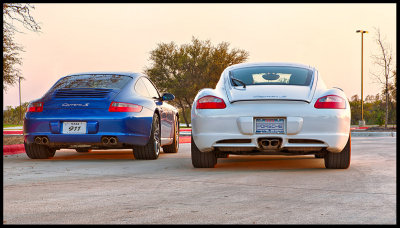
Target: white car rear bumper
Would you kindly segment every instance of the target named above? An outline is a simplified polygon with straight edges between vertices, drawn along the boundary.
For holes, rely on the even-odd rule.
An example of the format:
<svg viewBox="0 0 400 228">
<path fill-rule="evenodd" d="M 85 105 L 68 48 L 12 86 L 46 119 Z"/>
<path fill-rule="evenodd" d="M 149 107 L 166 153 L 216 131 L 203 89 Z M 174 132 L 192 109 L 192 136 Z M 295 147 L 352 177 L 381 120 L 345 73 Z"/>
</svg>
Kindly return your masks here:
<svg viewBox="0 0 400 228">
<path fill-rule="evenodd" d="M 226 109 L 192 110 L 192 131 L 193 139 L 200 151 L 205 152 L 211 151 L 217 148 L 222 149 L 226 148 L 231 150 L 235 148 L 242 150 L 262 149 L 259 142 L 260 139 L 276 138 L 280 140 L 279 150 L 316 150 L 324 148 L 331 152 L 340 152 L 345 146 L 348 140 L 350 129 L 350 113 L 349 109 L 314 109 L 311 104 L 302 102 L 270 103 L 268 105 L 249 102 L 245 102 L 240 104 L 230 104 Z M 286 132 L 283 134 L 255 134 L 254 118 L 262 118 L 277 117 L 285 119 L 285 126 Z M 254 105 L 258 105 L 255 110 Z"/>
</svg>

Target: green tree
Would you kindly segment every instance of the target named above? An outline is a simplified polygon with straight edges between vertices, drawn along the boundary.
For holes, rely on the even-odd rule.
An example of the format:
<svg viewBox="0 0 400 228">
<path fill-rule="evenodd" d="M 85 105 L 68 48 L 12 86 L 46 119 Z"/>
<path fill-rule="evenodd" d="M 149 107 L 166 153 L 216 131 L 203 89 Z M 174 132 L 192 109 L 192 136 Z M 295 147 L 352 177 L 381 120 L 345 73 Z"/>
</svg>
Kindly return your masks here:
<svg viewBox="0 0 400 228">
<path fill-rule="evenodd" d="M 397 97 L 397 92 L 396 94 L 397 88 L 397 77 L 396 70 L 393 71 L 394 82 L 390 83 L 389 83 L 388 87 L 389 93 L 389 108 L 388 123 L 395 124 L 396 122 L 396 115 Z"/>
<path fill-rule="evenodd" d="M 18 68 L 22 63 L 19 53 L 24 50 L 21 46 L 13 41 L 15 32 L 20 32 L 14 24 L 15 21 L 21 24 L 27 29 L 36 32 L 40 32 L 40 27 L 39 25 L 30 14 L 31 10 L 36 8 L 30 4 L 26 3 L 3 3 L 3 90 L 6 91 L 8 86 L 12 86 L 17 82 L 19 77 L 24 78 L 19 75 L 20 73 Z"/>
<path fill-rule="evenodd" d="M 386 114 L 385 112 L 386 108 L 385 95 L 383 92 L 375 95 L 368 95 L 365 100 L 364 105 L 364 118 L 367 125 L 373 125 L 377 124 L 381 126 L 385 124 L 385 118 Z M 356 125 L 361 118 L 361 108 L 360 99 L 357 95 L 353 95 L 349 101 L 351 108 L 351 124 Z M 389 108 L 390 112 L 389 113 L 388 124 L 396 124 L 396 104 L 395 100 L 389 104 Z"/>
<path fill-rule="evenodd" d="M 14 109 L 12 106 L 7 106 L 7 108 L 3 113 L 3 124 L 22 124 L 23 117 L 26 111 L 29 104 L 29 102 L 26 102 L 21 105 L 21 107 L 17 105 Z"/>
<path fill-rule="evenodd" d="M 174 104 L 178 106 L 182 111 L 182 115 L 187 126 L 189 126 L 189 121 L 187 115 L 189 112 L 194 99 L 199 90 L 205 88 L 213 88 L 218 81 L 223 70 L 227 67 L 234 64 L 245 62 L 249 55 L 247 51 L 239 49 L 229 49 L 229 42 L 222 42 L 215 46 L 211 44 L 210 40 L 201 41 L 193 36 L 191 43 L 178 46 L 173 42 L 167 43 L 159 43 L 156 48 L 150 52 L 150 60 L 153 64 L 144 71 L 152 80 L 161 91 L 173 93 L 176 97 Z"/>
<path fill-rule="evenodd" d="M 360 119 L 361 121 L 361 101 L 357 94 L 355 95 L 353 95 L 349 101 L 351 109 L 351 124 L 353 125 L 357 124 Z"/>
</svg>

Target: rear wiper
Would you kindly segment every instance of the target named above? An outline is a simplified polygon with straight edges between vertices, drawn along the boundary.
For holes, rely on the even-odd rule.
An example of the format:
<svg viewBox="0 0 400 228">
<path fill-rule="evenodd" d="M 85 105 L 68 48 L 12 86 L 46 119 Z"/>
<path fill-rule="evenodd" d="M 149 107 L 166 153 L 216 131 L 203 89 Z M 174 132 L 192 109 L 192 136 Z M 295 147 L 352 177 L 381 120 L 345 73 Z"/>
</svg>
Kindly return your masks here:
<svg viewBox="0 0 400 228">
<path fill-rule="evenodd" d="M 242 81 L 236 78 L 232 77 L 231 78 L 234 83 L 235 81 L 238 82 L 243 85 L 243 88 L 246 88 L 246 84 Z M 238 85 L 236 83 L 233 84 Z"/>
<path fill-rule="evenodd" d="M 238 86 L 236 82 L 237 82 L 243 85 L 243 88 L 246 88 L 246 84 L 242 81 L 238 79 L 233 77 L 231 72 L 229 72 L 229 76 L 232 81 L 232 83 L 236 86 Z"/>
</svg>

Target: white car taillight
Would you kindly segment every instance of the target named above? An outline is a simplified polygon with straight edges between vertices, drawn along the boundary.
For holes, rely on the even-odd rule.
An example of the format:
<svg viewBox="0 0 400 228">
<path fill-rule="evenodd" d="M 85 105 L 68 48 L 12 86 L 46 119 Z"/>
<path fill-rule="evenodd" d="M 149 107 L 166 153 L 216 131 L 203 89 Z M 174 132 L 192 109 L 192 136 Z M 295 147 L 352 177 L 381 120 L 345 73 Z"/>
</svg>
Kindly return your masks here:
<svg viewBox="0 0 400 228">
<path fill-rule="evenodd" d="M 346 108 L 346 104 L 345 99 L 342 98 L 342 97 L 335 95 L 328 95 L 318 99 L 315 104 L 314 107 L 320 109 L 344 109 Z"/>
<path fill-rule="evenodd" d="M 141 112 L 141 111 L 143 107 L 139 105 L 129 103 L 117 102 L 113 102 L 110 104 L 109 111 L 110 112 Z"/>
<path fill-rule="evenodd" d="M 196 109 L 222 109 L 226 108 L 226 105 L 223 99 L 213 96 L 209 95 L 207 96 L 205 96 L 197 100 L 196 105 Z"/>
<path fill-rule="evenodd" d="M 27 109 L 27 112 L 42 112 L 43 110 L 43 102 L 32 102 L 34 103 L 30 103 Z"/>
</svg>

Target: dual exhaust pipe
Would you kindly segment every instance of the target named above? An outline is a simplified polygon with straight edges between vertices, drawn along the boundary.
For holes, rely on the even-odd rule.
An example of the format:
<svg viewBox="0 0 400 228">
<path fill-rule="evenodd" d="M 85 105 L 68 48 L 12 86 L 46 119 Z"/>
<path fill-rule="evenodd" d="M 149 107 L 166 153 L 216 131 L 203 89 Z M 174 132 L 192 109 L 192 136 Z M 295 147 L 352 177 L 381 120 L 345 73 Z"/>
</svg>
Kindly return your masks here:
<svg viewBox="0 0 400 228">
<path fill-rule="evenodd" d="M 263 139 L 259 139 L 259 143 L 262 148 L 262 149 L 267 150 L 275 150 L 279 149 L 279 148 L 281 144 L 281 139 L 276 138 L 272 138 L 268 139 L 269 138 L 265 138 Z"/>
<path fill-rule="evenodd" d="M 36 138 L 35 136 L 34 142 L 37 144 L 47 145 L 49 144 L 49 140 L 48 137 L 44 136 L 43 137 L 39 136 L 37 136 Z"/>
<path fill-rule="evenodd" d="M 104 145 L 116 145 L 118 142 L 117 137 L 111 136 L 103 136 L 101 140 Z"/>
<path fill-rule="evenodd" d="M 116 145 L 118 142 L 117 137 L 111 136 L 105 136 L 104 138 L 103 136 L 101 140 L 103 144 L 108 145 Z M 44 136 L 38 136 L 34 138 L 34 141 L 36 144 L 47 145 L 49 144 L 49 140 L 48 137 Z"/>
</svg>

